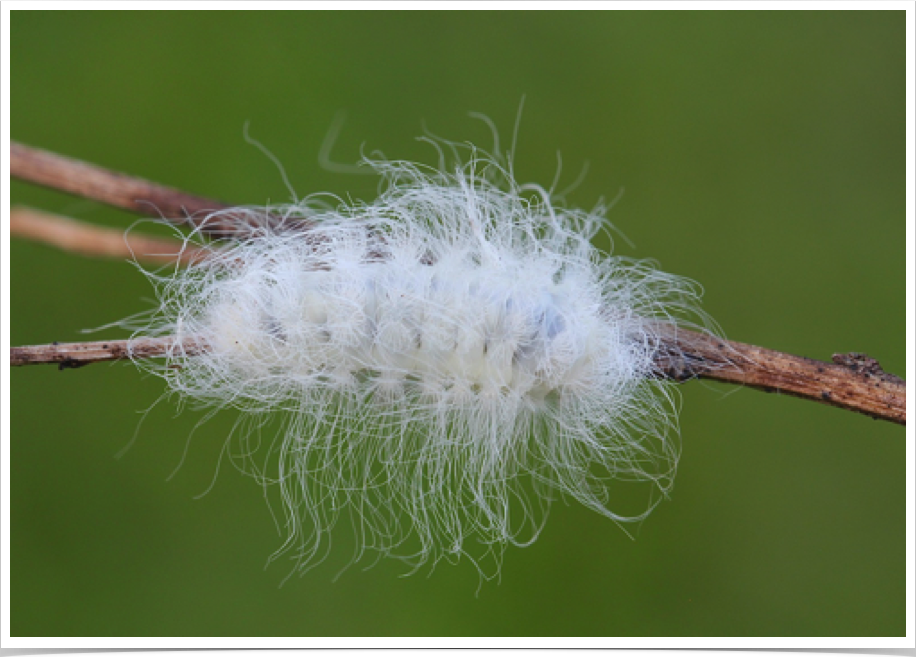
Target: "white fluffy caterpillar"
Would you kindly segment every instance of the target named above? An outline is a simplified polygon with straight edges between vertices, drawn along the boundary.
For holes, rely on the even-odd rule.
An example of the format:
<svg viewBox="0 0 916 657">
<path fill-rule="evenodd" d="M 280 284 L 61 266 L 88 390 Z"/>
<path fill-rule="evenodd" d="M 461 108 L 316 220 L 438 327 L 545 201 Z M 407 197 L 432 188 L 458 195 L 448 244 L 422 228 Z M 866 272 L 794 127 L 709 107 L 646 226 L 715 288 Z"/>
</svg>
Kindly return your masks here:
<svg viewBox="0 0 916 657">
<path fill-rule="evenodd" d="M 641 262 L 601 254 L 589 241 L 606 225 L 603 208 L 590 212 L 560 208 L 543 188 L 519 185 L 495 158 L 472 151 L 470 161 L 451 170 L 403 162 L 369 161 L 385 182 L 377 201 L 332 207 L 309 198 L 292 206 L 225 211 L 213 218 L 233 217 L 246 226 L 245 238 L 229 248 L 214 248 L 209 258 L 166 277 L 156 276 L 162 310 L 141 335 L 174 335 L 176 349 L 166 366 L 155 369 L 181 395 L 213 405 L 238 407 L 256 424 L 284 411 L 284 427 L 272 451 L 290 535 L 287 545 L 301 565 L 318 562 L 326 553 L 332 527 L 342 519 L 354 527 L 360 549 L 406 558 L 416 565 L 454 555 L 500 554 L 505 544 L 529 544 L 541 530 L 551 499 L 565 495 L 618 522 L 640 520 L 653 508 L 657 495 L 640 514 L 616 513 L 607 485 L 615 479 L 649 482 L 663 494 L 670 488 L 679 452 L 670 385 L 652 376 L 660 321 L 688 326 L 703 322 L 697 285 Z M 311 223 L 307 231 L 270 227 L 264 220 L 268 214 Z M 203 353 L 185 354 L 180 345 L 191 337 L 209 346 Z"/>
</svg>

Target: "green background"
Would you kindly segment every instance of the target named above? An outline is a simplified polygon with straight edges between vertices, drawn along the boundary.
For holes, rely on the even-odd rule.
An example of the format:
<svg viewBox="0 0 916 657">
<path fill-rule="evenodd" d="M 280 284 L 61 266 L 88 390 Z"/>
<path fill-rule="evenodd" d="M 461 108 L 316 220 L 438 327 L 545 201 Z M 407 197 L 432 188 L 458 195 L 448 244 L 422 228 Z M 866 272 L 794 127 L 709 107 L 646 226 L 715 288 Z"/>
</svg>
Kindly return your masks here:
<svg viewBox="0 0 916 657">
<path fill-rule="evenodd" d="M 730 338 L 826 360 L 836 351 L 867 351 L 892 372 L 904 373 L 905 207 L 905 12 L 311 13 L 14 12 L 11 18 L 12 138 L 198 193 L 242 203 L 288 200 L 275 166 L 242 139 L 243 123 L 279 157 L 300 195 L 323 190 L 371 199 L 376 180 L 323 170 L 317 153 L 337 111 L 349 112 L 332 159 L 355 163 L 361 144 L 395 158 L 429 158 L 430 150 L 414 140 L 424 123 L 436 134 L 489 146 L 488 129 L 467 112 L 488 114 L 509 138 L 522 96 L 526 97 L 516 161 L 519 178 L 550 184 L 560 149 L 567 183 L 587 160 L 591 171 L 569 200 L 583 207 L 626 190 L 609 217 L 635 246 L 616 241 L 620 254 L 657 259 L 663 268 L 703 283 L 706 307 Z M 482 586 L 468 561 L 403 578 L 404 566 L 389 559 L 366 571 L 356 565 L 333 581 L 352 547 L 346 530 L 335 535 L 334 559 L 280 586 L 291 566 L 284 561 L 263 567 L 280 542 L 258 484 L 217 460 L 236 416 L 225 412 L 196 428 L 205 414 L 164 399 L 144 416 L 165 388 L 127 363 L 64 371 L 39 366 L 11 372 L 12 635 L 586 635 L 830 635 L 899 636 L 905 633 L 905 429 L 818 404 L 710 383 L 683 385 L 683 454 L 672 499 L 660 505 L 632 540 L 613 523 L 575 504 L 555 506 L 543 535 L 532 547 L 507 549 L 500 581 Z M 15 239 L 11 245 L 11 344 L 88 339 L 79 332 L 149 308 L 152 291 L 146 279 L 127 263 L 84 258 Z M 132 216 L 15 181 L 12 200 L 111 226 L 129 226 Z M 97 337 L 126 336 L 114 328 Z"/>
</svg>

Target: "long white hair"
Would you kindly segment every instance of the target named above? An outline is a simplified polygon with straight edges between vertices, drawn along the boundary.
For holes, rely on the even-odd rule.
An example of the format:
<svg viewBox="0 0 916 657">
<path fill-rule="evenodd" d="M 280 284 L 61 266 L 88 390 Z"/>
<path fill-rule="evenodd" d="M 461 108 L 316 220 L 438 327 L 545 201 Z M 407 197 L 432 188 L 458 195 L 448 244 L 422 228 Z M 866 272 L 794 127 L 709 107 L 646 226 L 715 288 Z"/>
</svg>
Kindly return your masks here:
<svg viewBox="0 0 916 657">
<path fill-rule="evenodd" d="M 253 426 L 281 416 L 284 423 L 272 446 L 275 473 L 251 472 L 280 487 L 289 537 L 286 546 L 303 567 L 325 557 L 332 528 L 343 519 L 355 530 L 360 550 L 407 558 L 415 565 L 458 555 L 500 554 L 506 544 L 530 544 L 541 530 L 552 498 L 571 498 L 619 523 L 641 520 L 670 489 L 679 454 L 672 386 L 653 375 L 660 323 L 695 327 L 708 321 L 698 307 L 699 287 L 686 279 L 659 271 L 652 263 L 603 254 L 590 241 L 607 226 L 604 206 L 588 212 L 564 207 L 542 187 L 518 184 L 500 158 L 469 147 L 462 163 L 432 167 L 401 161 L 366 160 L 385 181 L 375 202 L 350 204 L 317 195 L 287 206 L 230 209 L 206 220 L 239 221 L 239 241 L 213 245 L 210 257 L 166 275 L 150 273 L 162 304 L 156 317 L 137 334 L 174 336 L 174 354 L 161 366 L 148 365 L 177 393 L 211 406 L 240 408 Z M 607 485 L 614 480 L 647 481 L 656 492 L 639 513 L 618 513 Z M 209 346 L 203 353 L 183 353 L 182 342 L 192 336 Z"/>
</svg>

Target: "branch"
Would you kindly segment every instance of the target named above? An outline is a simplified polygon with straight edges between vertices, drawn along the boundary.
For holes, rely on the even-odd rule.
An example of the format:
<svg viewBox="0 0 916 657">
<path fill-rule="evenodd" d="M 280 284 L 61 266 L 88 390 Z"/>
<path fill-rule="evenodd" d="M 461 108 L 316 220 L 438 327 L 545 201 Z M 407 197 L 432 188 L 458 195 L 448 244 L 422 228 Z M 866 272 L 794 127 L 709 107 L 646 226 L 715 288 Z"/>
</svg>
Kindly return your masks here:
<svg viewBox="0 0 916 657">
<path fill-rule="evenodd" d="M 163 218 L 175 220 L 182 225 L 190 215 L 230 208 L 227 204 L 189 194 L 138 178 L 116 173 L 94 165 L 12 141 L 10 148 L 10 168 L 11 176 L 141 214 L 146 214 L 155 209 Z"/>
<path fill-rule="evenodd" d="M 51 245 L 63 250 L 89 256 L 98 256 L 145 261 L 157 264 L 170 263 L 190 264 L 208 258 L 211 251 L 173 239 L 153 237 L 97 226 L 65 217 L 29 208 L 13 208 L 10 214 L 10 235 Z"/>
<path fill-rule="evenodd" d="M 906 386 L 903 380 L 882 370 L 875 360 L 859 354 L 834 355 L 834 364 L 800 357 L 682 329 L 672 329 L 663 332 L 662 344 L 656 356 L 657 376 L 679 382 L 697 378 L 724 381 L 766 391 L 787 394 L 865 414 L 874 418 L 906 425 Z M 190 338 L 176 348 L 170 337 L 98 342 L 45 345 L 11 348 L 10 366 L 57 363 L 60 369 L 80 367 L 89 363 L 127 359 L 164 357 L 177 350 L 186 355 L 193 355 L 207 348 L 203 343 Z"/>
<path fill-rule="evenodd" d="M 185 355 L 193 355 L 204 350 L 204 346 L 198 340 L 188 339 L 177 346 L 170 336 L 160 338 L 139 338 L 131 340 L 119 340 L 73 343 L 55 343 L 47 345 L 12 347 L 10 351 L 10 366 L 18 366 L 40 364 L 58 364 L 59 370 L 81 367 L 95 362 L 114 361 L 135 358 L 154 358 L 167 356 L 177 351 Z"/>
<path fill-rule="evenodd" d="M 834 355 L 831 363 L 789 354 L 682 329 L 668 331 L 656 358 L 659 375 L 675 381 L 703 378 L 737 384 L 765 391 L 786 394 L 861 413 L 871 417 L 906 425 L 906 384 L 904 380 L 883 370 L 875 359 L 856 353 Z"/>
<path fill-rule="evenodd" d="M 210 216 L 215 212 L 230 210 L 234 207 L 222 202 L 189 194 L 139 178 L 111 171 L 95 165 L 11 141 L 10 152 L 10 173 L 12 177 L 107 204 L 143 215 L 157 214 L 177 225 L 191 224 L 215 239 L 237 237 L 241 225 L 263 228 L 266 223 L 272 225 L 286 225 L 291 228 L 302 229 L 302 222 L 285 222 L 281 219 L 265 214 L 258 226 L 254 226 L 250 215 L 226 213 Z"/>
<path fill-rule="evenodd" d="M 843 408 L 900 424 L 906 424 L 905 381 L 884 372 L 875 360 L 860 354 L 834 355 L 834 364 L 813 360 L 672 327 L 664 337 L 656 358 L 657 376 L 676 381 L 703 378 L 729 382 L 767 391 L 787 394 Z M 163 216 L 180 224 L 189 223 L 216 237 L 239 236 L 239 218 L 228 213 L 204 220 L 196 216 L 205 212 L 227 210 L 226 204 L 189 194 L 13 142 L 11 146 L 11 175 L 26 180 L 144 214 L 153 206 Z M 11 365 L 58 363 L 61 369 L 97 362 L 135 358 L 150 358 L 168 355 L 170 338 L 148 338 L 130 341 L 115 341 L 11 348 Z M 290 229 L 301 230 L 308 227 L 304 221 L 285 222 L 280 218 L 268 216 L 267 221 Z M 206 346 L 196 343 L 178 346 L 187 354 L 198 353 Z"/>
</svg>

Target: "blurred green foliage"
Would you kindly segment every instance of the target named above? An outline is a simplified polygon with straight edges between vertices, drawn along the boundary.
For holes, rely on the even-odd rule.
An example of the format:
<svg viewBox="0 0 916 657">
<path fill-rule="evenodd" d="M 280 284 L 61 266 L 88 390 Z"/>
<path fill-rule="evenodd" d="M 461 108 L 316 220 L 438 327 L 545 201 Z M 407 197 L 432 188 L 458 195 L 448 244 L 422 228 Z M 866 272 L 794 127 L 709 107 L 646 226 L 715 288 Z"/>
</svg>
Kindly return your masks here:
<svg viewBox="0 0 916 657">
<path fill-rule="evenodd" d="M 616 239 L 618 253 L 658 259 L 664 269 L 696 279 L 707 289 L 706 307 L 731 338 L 827 360 L 834 351 L 865 350 L 896 374 L 904 370 L 905 12 L 465 12 L 406 13 L 16 12 L 11 20 L 12 138 L 198 193 L 244 203 L 288 200 L 278 170 L 242 138 L 243 123 L 280 158 L 300 195 L 322 190 L 371 198 L 377 181 L 323 170 L 316 155 L 337 111 L 350 113 L 332 158 L 354 163 L 361 145 L 390 157 L 431 158 L 431 149 L 413 140 L 423 130 L 488 146 L 490 134 L 468 111 L 490 115 L 508 139 L 525 94 L 516 163 L 520 179 L 551 182 L 562 150 L 564 180 L 571 183 L 586 160 L 592 167 L 569 201 L 585 207 L 625 189 L 610 218 L 634 245 Z M 335 559 L 280 587 L 291 566 L 284 560 L 262 568 L 280 540 L 258 486 L 219 457 L 236 418 L 230 411 L 199 425 L 206 413 L 162 399 L 163 383 L 121 364 L 60 372 L 47 366 L 12 371 L 11 629 L 14 635 L 636 635 L 903 635 L 905 631 L 905 429 L 804 401 L 697 382 L 682 386 L 684 450 L 675 491 L 630 538 L 611 522 L 578 506 L 556 504 L 543 536 L 531 547 L 507 549 L 500 582 L 482 586 L 468 561 L 401 579 L 405 566 L 387 559 L 365 572 L 357 565 L 333 580 L 353 549 L 345 527 L 336 535 Z M 87 259 L 18 240 L 11 243 L 12 344 L 85 339 L 79 332 L 150 308 L 151 287 L 141 274 L 124 262 Z M 13 181 L 12 200 L 106 225 L 127 226 L 135 220 L 122 212 Z"/>
</svg>

